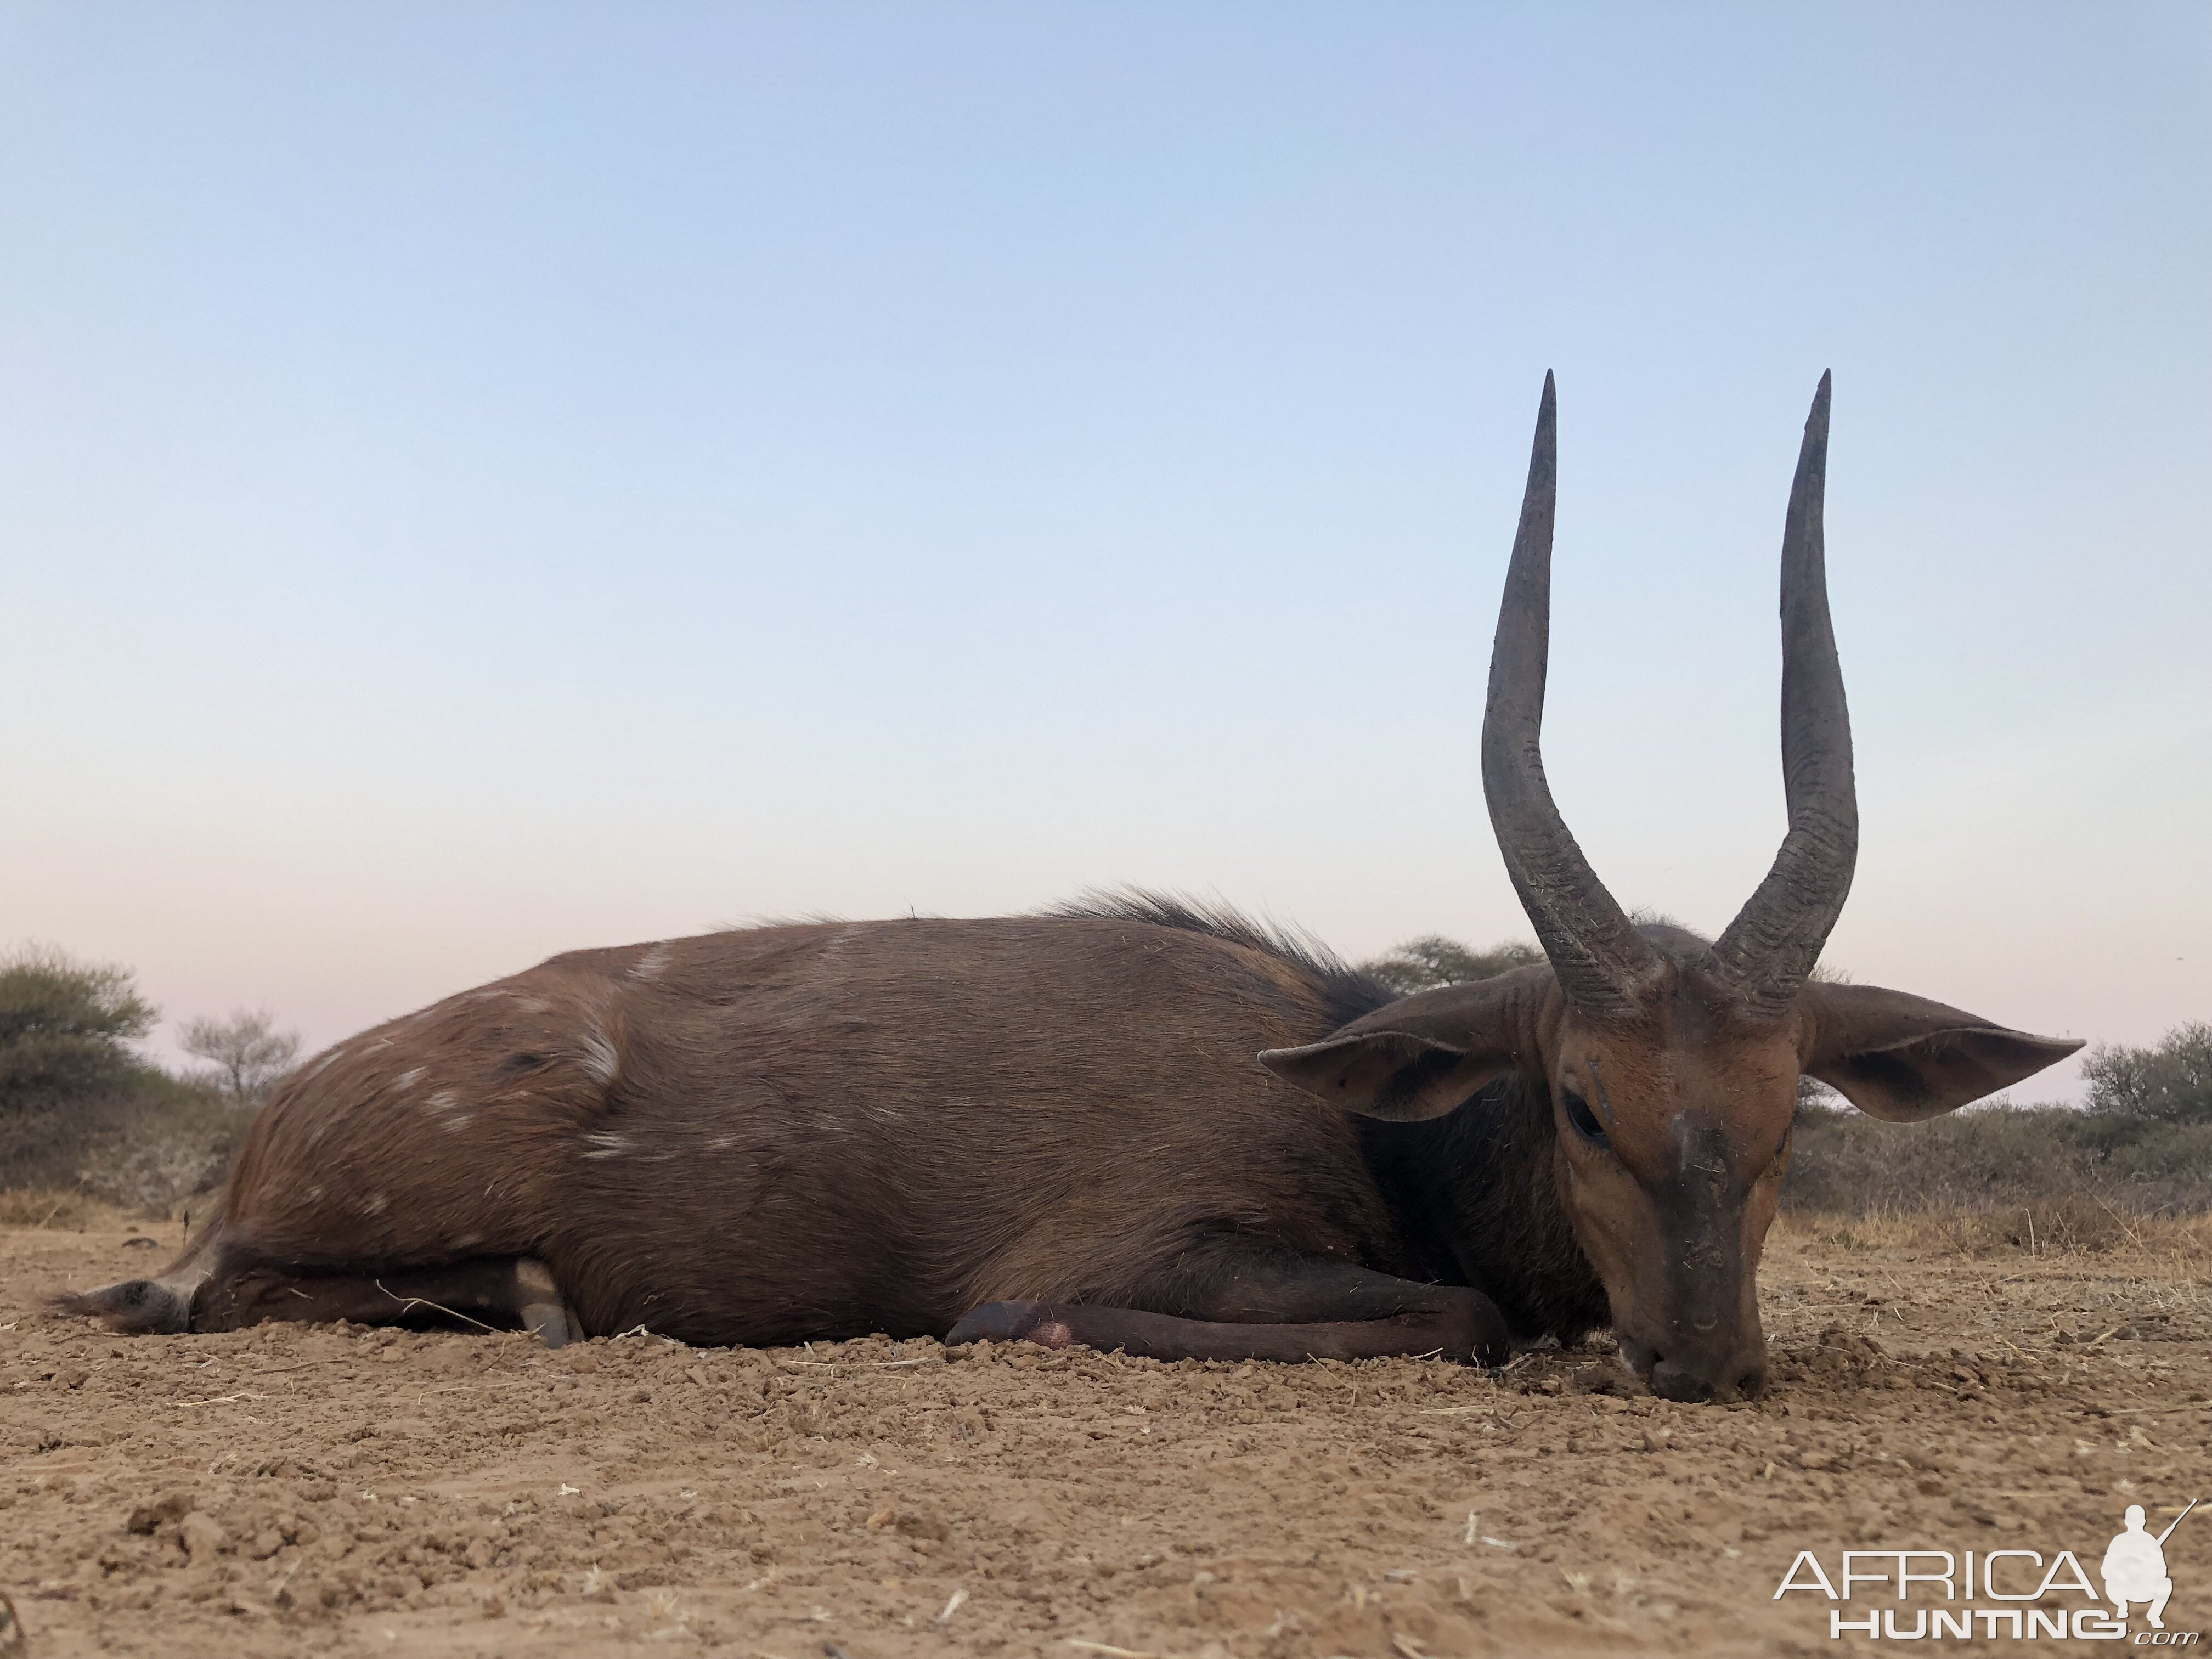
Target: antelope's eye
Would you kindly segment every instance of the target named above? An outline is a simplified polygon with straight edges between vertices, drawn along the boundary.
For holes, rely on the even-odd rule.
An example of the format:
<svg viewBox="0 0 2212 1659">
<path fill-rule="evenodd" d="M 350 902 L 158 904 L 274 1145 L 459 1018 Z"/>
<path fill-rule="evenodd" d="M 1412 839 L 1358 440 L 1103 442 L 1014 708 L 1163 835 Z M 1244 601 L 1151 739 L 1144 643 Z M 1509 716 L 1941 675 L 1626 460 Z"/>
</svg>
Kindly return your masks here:
<svg viewBox="0 0 2212 1659">
<path fill-rule="evenodd" d="M 1565 1115 L 1571 1125 L 1583 1139 L 1595 1146 L 1604 1148 L 1607 1144 L 1607 1135 L 1583 1097 L 1570 1088 L 1562 1088 L 1562 1099 Z"/>
</svg>

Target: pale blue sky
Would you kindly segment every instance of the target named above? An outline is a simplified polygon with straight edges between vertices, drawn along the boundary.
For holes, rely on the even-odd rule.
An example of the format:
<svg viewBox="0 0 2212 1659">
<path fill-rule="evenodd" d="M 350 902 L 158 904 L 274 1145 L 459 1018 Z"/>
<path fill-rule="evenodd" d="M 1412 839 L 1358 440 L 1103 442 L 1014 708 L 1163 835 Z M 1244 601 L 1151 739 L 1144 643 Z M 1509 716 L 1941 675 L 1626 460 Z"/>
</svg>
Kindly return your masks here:
<svg viewBox="0 0 2212 1659">
<path fill-rule="evenodd" d="M 995 913 L 1125 880 L 1214 892 L 1366 954 L 1410 933 L 1524 934 L 1482 812 L 1474 755 L 1487 645 L 1543 371 L 1559 373 L 1562 493 L 1548 761 L 1568 817 L 1619 896 L 1717 929 L 1757 882 L 1782 831 L 1773 585 L 1789 470 L 1815 379 L 1834 368 L 1831 583 L 1858 734 L 1865 850 L 1831 961 L 2015 1025 L 2130 1042 L 2212 1012 L 2212 9 L 2175 6 L 192 5 L 9 4 L 0 22 L 0 932 L 132 964 L 172 1017 L 265 1003 L 319 1042 L 553 952 L 777 914 Z"/>
</svg>

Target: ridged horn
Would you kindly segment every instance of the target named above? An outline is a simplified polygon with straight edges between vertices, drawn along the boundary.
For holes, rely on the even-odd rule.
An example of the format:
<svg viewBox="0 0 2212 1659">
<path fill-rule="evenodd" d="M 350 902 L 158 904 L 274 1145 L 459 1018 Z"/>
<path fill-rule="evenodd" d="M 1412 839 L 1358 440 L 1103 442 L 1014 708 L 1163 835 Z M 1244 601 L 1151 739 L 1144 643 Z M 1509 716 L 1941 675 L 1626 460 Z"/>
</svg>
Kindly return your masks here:
<svg viewBox="0 0 2212 1659">
<path fill-rule="evenodd" d="M 1857 842 L 1857 820 L 1850 721 L 1826 589 L 1823 510 L 1831 383 L 1824 372 L 1808 419 L 1786 518 L 1781 569 L 1780 608 L 1784 648 L 1781 739 L 1790 827 L 1769 874 L 1714 945 L 1714 955 L 1745 1012 L 1758 1019 L 1779 1018 L 1809 976 L 1851 885 Z"/>
<path fill-rule="evenodd" d="M 1597 1018 L 1629 1018 L 1639 1012 L 1645 992 L 1665 971 L 1656 948 L 1632 925 L 1590 867 L 1559 813 L 1548 788 L 1541 760 L 1540 733 L 1548 653 L 1550 568 L 1556 501 L 1556 403 L 1553 377 L 1547 373 L 1540 408 L 1527 486 L 1494 641 L 1481 746 L 1483 782 L 1493 829 L 1511 880 L 1565 993 L 1580 1012 Z"/>
</svg>

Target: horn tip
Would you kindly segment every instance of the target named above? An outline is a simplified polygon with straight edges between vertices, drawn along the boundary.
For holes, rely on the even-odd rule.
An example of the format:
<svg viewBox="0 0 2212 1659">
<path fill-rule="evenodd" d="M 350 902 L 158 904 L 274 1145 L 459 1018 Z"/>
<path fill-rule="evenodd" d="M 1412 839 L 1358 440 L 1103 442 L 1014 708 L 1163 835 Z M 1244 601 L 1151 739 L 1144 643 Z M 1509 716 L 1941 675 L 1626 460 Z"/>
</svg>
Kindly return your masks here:
<svg viewBox="0 0 2212 1659">
<path fill-rule="evenodd" d="M 1807 422 L 1808 437 L 1825 441 L 1828 426 L 1831 396 L 1832 371 L 1825 370 L 1818 384 Z"/>
<path fill-rule="evenodd" d="M 1556 447 L 1556 396 L 1553 374 L 1547 370 L 1536 419 L 1531 465 L 1530 488 L 1535 488 L 1540 476 L 1547 485 L 1554 465 L 1553 457 Z"/>
</svg>

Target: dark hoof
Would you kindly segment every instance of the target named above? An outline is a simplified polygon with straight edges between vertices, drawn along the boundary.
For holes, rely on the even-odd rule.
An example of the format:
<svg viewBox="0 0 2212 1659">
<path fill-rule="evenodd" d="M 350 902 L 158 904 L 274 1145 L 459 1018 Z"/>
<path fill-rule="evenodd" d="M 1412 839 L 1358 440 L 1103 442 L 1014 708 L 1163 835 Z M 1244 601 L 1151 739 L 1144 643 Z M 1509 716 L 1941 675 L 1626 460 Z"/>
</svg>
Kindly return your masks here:
<svg viewBox="0 0 2212 1659">
<path fill-rule="evenodd" d="M 119 1334 L 179 1334 L 190 1329 L 191 1305 L 186 1298 L 159 1281 L 139 1279 L 122 1282 L 82 1293 L 58 1294 L 49 1298 L 49 1305 L 59 1312 L 98 1317 Z"/>
</svg>

